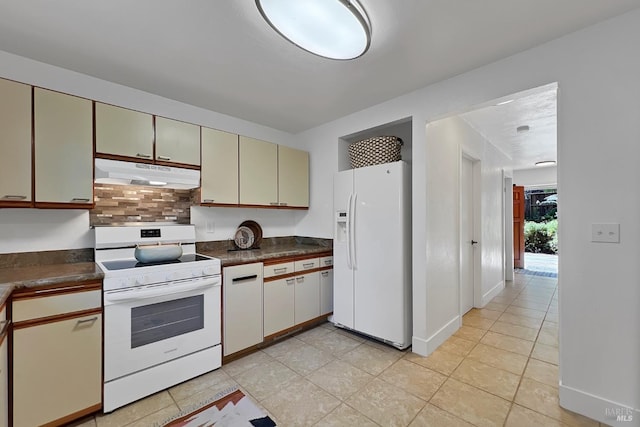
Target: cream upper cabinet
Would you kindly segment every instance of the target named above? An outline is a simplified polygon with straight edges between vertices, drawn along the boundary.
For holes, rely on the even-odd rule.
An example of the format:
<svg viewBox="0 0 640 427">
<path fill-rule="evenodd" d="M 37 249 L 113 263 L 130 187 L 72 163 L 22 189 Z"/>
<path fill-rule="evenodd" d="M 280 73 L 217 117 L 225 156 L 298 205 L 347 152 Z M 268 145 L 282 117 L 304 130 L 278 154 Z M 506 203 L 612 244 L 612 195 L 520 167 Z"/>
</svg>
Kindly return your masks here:
<svg viewBox="0 0 640 427">
<path fill-rule="evenodd" d="M 31 86 L 7 80 L 0 79 L 0 203 L 7 201 L 14 202 L 31 201 L 31 173 L 32 169 L 31 160 Z"/>
<path fill-rule="evenodd" d="M 201 203 L 232 204 L 238 204 L 239 200 L 238 187 L 238 135 L 202 127 L 202 134 L 201 197 Z"/>
<path fill-rule="evenodd" d="M 92 101 L 81 98 L 39 88 L 36 88 L 34 101 L 35 125 L 34 139 L 35 143 L 35 202 L 74 203 L 93 204 L 93 134 Z"/>
<path fill-rule="evenodd" d="M 240 136 L 239 141 L 239 176 L 240 204 L 247 205 L 278 205 L 278 146 L 275 144 L 247 137 Z"/>
<path fill-rule="evenodd" d="M 192 124 L 160 117 L 156 117 L 156 160 L 173 162 L 197 166 L 201 165 L 200 152 L 200 126 Z"/>
<path fill-rule="evenodd" d="M 280 145 L 278 147 L 278 193 L 279 197 L 278 201 L 281 206 L 300 207 L 309 207 L 309 153 L 305 151 L 295 149 Z"/>
<path fill-rule="evenodd" d="M 152 160 L 153 156 L 153 142 L 154 138 L 153 119 L 152 115 L 114 106 L 96 102 L 95 106 L 96 122 L 96 152 L 98 153 L 131 157 Z"/>
</svg>

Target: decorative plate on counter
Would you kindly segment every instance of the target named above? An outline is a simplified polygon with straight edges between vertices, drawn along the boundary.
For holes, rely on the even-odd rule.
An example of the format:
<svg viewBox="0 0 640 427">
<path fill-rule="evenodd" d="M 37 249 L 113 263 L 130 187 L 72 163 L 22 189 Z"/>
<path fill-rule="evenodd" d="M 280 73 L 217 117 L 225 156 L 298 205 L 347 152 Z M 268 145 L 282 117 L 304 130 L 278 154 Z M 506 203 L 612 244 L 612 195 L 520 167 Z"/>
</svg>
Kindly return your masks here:
<svg viewBox="0 0 640 427">
<path fill-rule="evenodd" d="M 260 245 L 262 240 L 262 236 L 263 232 L 261 226 L 256 222 L 252 220 L 246 220 L 240 224 L 240 227 L 246 227 L 250 228 L 253 232 L 254 236 L 254 241 L 251 247 L 253 249 L 257 249 Z"/>
<path fill-rule="evenodd" d="M 240 226 L 237 230 L 234 237 L 234 241 L 237 247 L 241 249 L 247 249 L 251 248 L 255 240 L 255 236 L 253 231 L 249 227 L 245 226 Z"/>
</svg>

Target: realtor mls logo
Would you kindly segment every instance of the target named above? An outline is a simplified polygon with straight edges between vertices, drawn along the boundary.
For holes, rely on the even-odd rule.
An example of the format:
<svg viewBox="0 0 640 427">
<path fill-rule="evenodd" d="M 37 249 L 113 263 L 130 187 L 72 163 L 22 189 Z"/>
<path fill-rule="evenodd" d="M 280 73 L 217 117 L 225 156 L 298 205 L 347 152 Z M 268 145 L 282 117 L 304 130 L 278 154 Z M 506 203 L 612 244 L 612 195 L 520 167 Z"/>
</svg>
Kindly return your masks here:
<svg viewBox="0 0 640 427">
<path fill-rule="evenodd" d="M 605 408 L 606 417 L 614 420 L 618 422 L 629 422 L 633 421 L 633 410 L 629 408 Z"/>
</svg>

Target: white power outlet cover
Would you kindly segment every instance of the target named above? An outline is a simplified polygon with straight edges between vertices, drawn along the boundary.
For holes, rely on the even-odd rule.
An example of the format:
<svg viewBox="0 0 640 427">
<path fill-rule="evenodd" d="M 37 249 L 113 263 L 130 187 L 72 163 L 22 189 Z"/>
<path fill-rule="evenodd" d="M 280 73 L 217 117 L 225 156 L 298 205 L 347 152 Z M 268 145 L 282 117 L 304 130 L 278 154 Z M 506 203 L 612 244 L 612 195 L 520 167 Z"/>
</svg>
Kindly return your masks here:
<svg viewBox="0 0 640 427">
<path fill-rule="evenodd" d="M 206 221 L 206 232 L 209 233 L 214 233 L 215 231 L 215 222 L 211 220 L 207 220 L 209 221 Z"/>
<path fill-rule="evenodd" d="M 592 242 L 616 243 L 620 243 L 620 224 L 614 223 L 608 224 L 592 224 Z"/>
</svg>

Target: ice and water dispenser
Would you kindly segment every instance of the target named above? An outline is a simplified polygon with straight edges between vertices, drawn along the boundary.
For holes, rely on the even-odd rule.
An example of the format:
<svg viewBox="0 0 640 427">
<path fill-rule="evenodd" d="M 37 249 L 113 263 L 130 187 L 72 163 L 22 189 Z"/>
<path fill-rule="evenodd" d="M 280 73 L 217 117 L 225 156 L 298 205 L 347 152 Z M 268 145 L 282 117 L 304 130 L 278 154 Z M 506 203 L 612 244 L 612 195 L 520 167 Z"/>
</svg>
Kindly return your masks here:
<svg viewBox="0 0 640 427">
<path fill-rule="evenodd" d="M 336 229 L 335 238 L 337 242 L 343 243 L 347 243 L 348 229 L 348 217 L 346 211 L 336 211 Z"/>
</svg>

